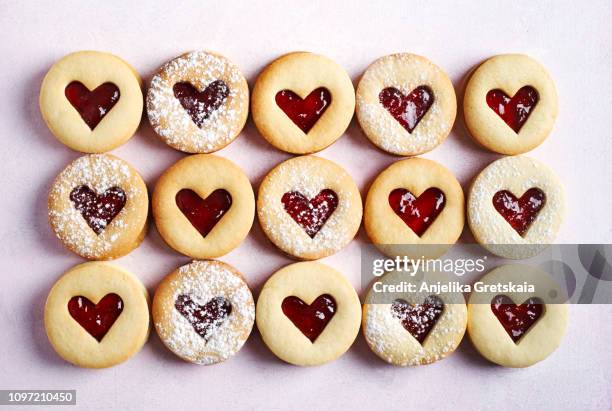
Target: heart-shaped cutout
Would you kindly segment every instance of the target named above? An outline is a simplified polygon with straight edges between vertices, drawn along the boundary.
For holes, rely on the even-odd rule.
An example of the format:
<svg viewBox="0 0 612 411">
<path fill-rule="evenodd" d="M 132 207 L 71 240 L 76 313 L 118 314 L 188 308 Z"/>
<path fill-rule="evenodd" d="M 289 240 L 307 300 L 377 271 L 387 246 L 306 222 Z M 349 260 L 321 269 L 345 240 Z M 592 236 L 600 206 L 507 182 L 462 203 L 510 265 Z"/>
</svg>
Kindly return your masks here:
<svg viewBox="0 0 612 411">
<path fill-rule="evenodd" d="M 196 192 L 190 189 L 182 189 L 176 195 L 175 201 L 180 210 L 203 237 L 206 237 L 232 205 L 232 198 L 229 192 L 223 189 L 214 190 L 206 199 L 202 199 Z"/>
<path fill-rule="evenodd" d="M 489 107 L 495 111 L 504 121 L 510 127 L 517 133 L 518 133 L 539 101 L 539 95 L 536 89 L 530 86 L 524 86 L 516 92 L 516 94 L 511 98 L 501 90 L 497 89 L 489 91 L 486 96 L 486 101 Z"/>
<path fill-rule="evenodd" d="M 76 321 L 93 337 L 99 342 L 101 341 L 113 325 L 122 312 L 124 307 L 123 302 L 120 296 L 114 293 L 109 293 L 102 298 L 96 305 L 84 296 L 76 296 L 71 298 L 68 303 L 68 311 L 72 318 Z"/>
<path fill-rule="evenodd" d="M 282 90 L 277 93 L 275 99 L 277 104 L 283 111 L 304 133 L 308 133 L 330 105 L 332 101 L 331 93 L 323 86 L 312 91 L 304 100 L 291 90 Z"/>
<path fill-rule="evenodd" d="M 323 189 L 315 197 L 309 200 L 302 193 L 295 191 L 288 192 L 283 195 L 281 199 L 285 210 L 302 229 L 312 238 L 314 238 L 338 206 L 338 197 L 334 191 L 330 189 Z"/>
<path fill-rule="evenodd" d="M 209 84 L 204 90 L 200 92 L 190 82 L 182 82 L 176 83 L 173 87 L 174 96 L 178 99 L 180 103 L 190 116 L 194 123 L 201 128 L 205 121 L 215 110 L 219 109 L 229 95 L 230 91 L 226 83 L 221 80 L 216 80 Z"/>
<path fill-rule="evenodd" d="M 95 128 L 109 111 L 111 110 L 120 98 L 120 93 L 119 89 L 115 84 L 108 82 L 102 84 L 91 91 L 84 85 L 77 81 L 72 81 L 65 89 L 65 96 L 71 104 L 79 113 L 81 117 L 91 130 Z"/>
<path fill-rule="evenodd" d="M 301 332 L 313 343 L 323 331 L 335 314 L 337 306 L 334 298 L 328 294 L 323 294 L 318 297 L 309 305 L 299 298 L 295 296 L 286 297 L 281 304 L 282 311 Z"/>
<path fill-rule="evenodd" d="M 415 232 L 420 238 L 443 210 L 445 206 L 445 195 L 439 188 L 431 187 L 424 191 L 419 197 L 415 197 L 411 192 L 405 189 L 401 188 L 394 189 L 389 195 L 388 201 L 394 212 L 403 220 L 405 224 Z"/>
<path fill-rule="evenodd" d="M 439 297 L 432 295 L 426 298 L 422 304 L 411 304 L 402 299 L 396 299 L 391 305 L 391 310 L 393 317 L 399 319 L 405 329 L 422 345 L 429 333 L 436 324 L 444 309 L 444 304 Z"/>
<path fill-rule="evenodd" d="M 518 200 L 514 194 L 507 190 L 503 190 L 496 193 L 493 197 L 493 204 L 495 208 L 502 216 L 520 236 L 524 236 L 539 213 L 546 203 L 546 196 L 544 192 L 537 188 L 528 189 Z"/>
<path fill-rule="evenodd" d="M 502 295 L 496 295 L 491 302 L 491 308 L 494 314 L 502 325 L 512 340 L 517 343 L 541 316 L 544 312 L 544 303 L 539 298 L 533 297 L 528 299 L 522 304 L 518 306 L 507 296 Z"/>
<path fill-rule="evenodd" d="M 98 235 L 102 232 L 121 211 L 124 207 L 127 199 L 125 192 L 120 187 L 114 187 L 107 189 L 103 194 L 98 194 L 86 185 L 82 185 L 72 190 L 69 197 L 75 207 L 81 214 L 86 221 L 89 227 Z"/>
<path fill-rule="evenodd" d="M 404 95 L 401 91 L 394 87 L 388 87 L 382 90 L 379 94 L 379 101 L 388 112 L 410 133 L 414 130 L 430 108 L 434 102 L 434 95 L 432 90 L 427 86 L 420 86 L 412 90 L 408 95 Z"/>
<path fill-rule="evenodd" d="M 212 334 L 228 317 L 232 311 L 232 305 L 228 300 L 222 297 L 215 297 L 202 306 L 198 304 L 188 295 L 183 294 L 178 296 L 175 302 L 175 308 L 192 326 L 198 335 L 203 338 L 207 343 Z"/>
</svg>

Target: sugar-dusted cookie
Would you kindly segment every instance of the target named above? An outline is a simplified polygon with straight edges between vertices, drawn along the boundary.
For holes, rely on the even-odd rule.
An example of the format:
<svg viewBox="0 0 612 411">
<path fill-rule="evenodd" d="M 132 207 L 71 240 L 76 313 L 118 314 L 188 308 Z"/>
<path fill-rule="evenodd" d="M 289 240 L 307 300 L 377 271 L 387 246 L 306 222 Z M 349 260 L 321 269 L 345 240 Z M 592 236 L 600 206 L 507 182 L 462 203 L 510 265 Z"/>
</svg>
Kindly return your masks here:
<svg viewBox="0 0 612 411">
<path fill-rule="evenodd" d="M 150 123 L 158 135 L 169 145 L 175 149 L 190 153 L 209 153 L 219 150 L 232 142 L 243 129 L 248 115 L 249 99 L 248 83 L 236 65 L 224 57 L 214 53 L 203 51 L 194 51 L 182 55 L 164 64 L 153 78 L 147 93 L 147 111 Z"/>
<path fill-rule="evenodd" d="M 146 185 L 136 170 L 126 162 L 112 155 L 97 154 L 83 156 L 70 163 L 56 178 L 50 189 L 48 200 L 49 218 L 50 225 L 57 236 L 68 249 L 85 258 L 100 260 L 117 258 L 130 252 L 141 243 L 146 233 L 148 210 L 148 195 Z"/>
<path fill-rule="evenodd" d="M 251 104 L 253 119 L 259 131 L 267 141 L 278 149 L 296 154 L 308 154 L 322 150 L 336 141 L 348 127 L 355 109 L 355 94 L 351 79 L 343 68 L 329 58 L 308 52 L 293 52 L 280 57 L 267 66 L 259 76 L 254 86 Z"/>
<path fill-rule="evenodd" d="M 540 145 L 549 135 L 553 127 L 558 111 L 558 105 L 556 89 L 553 81 L 543 66 L 529 56 L 517 54 L 508 54 L 491 57 L 475 69 L 467 83 L 463 102 L 465 122 L 470 133 L 477 142 L 492 151 L 510 155 L 522 154 Z"/>
<path fill-rule="evenodd" d="M 65 145 L 75 150 L 88 153 L 100 153 L 109 151 L 125 143 L 136 131 L 140 123 L 143 107 L 143 97 L 140 78 L 135 69 L 118 57 L 107 53 L 94 51 L 79 51 L 66 56 L 54 64 L 44 78 L 41 88 L 39 102 L 42 116 L 53 134 Z"/>
<path fill-rule="evenodd" d="M 153 321 L 158 334 L 165 345 L 180 358 L 193 363 L 209 365 L 227 360 L 241 349 L 251 332 L 255 316 L 255 308 L 251 291 L 239 272 L 227 264 L 217 261 L 194 261 L 177 269 L 162 280 L 155 293 L 152 308 Z"/>
<path fill-rule="evenodd" d="M 145 287 L 134 275 L 114 265 L 101 262 L 88 262 L 74 267 L 66 272 L 55 284 L 48 295 L 45 307 L 44 324 L 50 343 L 58 354 L 67 361 L 81 367 L 94 368 L 103 368 L 112 366 L 127 360 L 140 350 L 148 338 L 150 326 L 148 301 L 149 297 Z"/>
<path fill-rule="evenodd" d="M 253 190 L 247 177 L 241 169 L 229 160 L 212 155 L 201 154 L 183 158 L 164 172 L 157 182 L 152 200 L 152 209 L 157 229 L 167 244 L 177 251 L 193 258 L 205 259 L 219 257 L 229 252 L 240 244 L 248 234 L 253 222 L 255 210 L 255 202 Z"/>
<path fill-rule="evenodd" d="M 456 115 L 456 98 L 453 86 L 445 72 L 424 57 L 407 53 L 400 53 L 386 56 L 378 59 L 367 68 L 358 85 L 356 95 L 356 114 L 361 127 L 368 138 L 379 148 L 393 154 L 407 156 L 417 155 L 431 150 L 443 142 L 451 131 Z"/>
<path fill-rule="evenodd" d="M 330 267 L 316 262 L 302 262 L 289 265 L 274 273 L 265 284 L 258 298 L 256 310 L 256 318 L 257 326 L 264 342 L 277 357 L 291 364 L 305 366 L 323 364 L 334 360 L 346 352 L 355 340 L 359 330 L 361 315 L 360 301 L 353 287 L 343 275 Z"/>
<path fill-rule="evenodd" d="M 518 156 L 503 158 L 493 162 L 482 171 L 472 183 L 468 197 L 467 208 L 468 223 L 476 240 L 491 252 L 503 257 L 517 259 L 527 258 L 537 254 L 554 241 L 565 213 L 565 199 L 563 187 L 554 173 L 545 165 L 531 158 Z"/>
<path fill-rule="evenodd" d="M 346 171 L 331 161 L 315 156 L 302 156 L 285 161 L 270 171 L 260 185 L 257 203 L 259 221 L 264 232 L 273 243 L 284 252 L 301 259 L 317 259 L 336 253 L 353 239 L 360 225 L 362 214 L 362 203 L 358 188 Z"/>
</svg>

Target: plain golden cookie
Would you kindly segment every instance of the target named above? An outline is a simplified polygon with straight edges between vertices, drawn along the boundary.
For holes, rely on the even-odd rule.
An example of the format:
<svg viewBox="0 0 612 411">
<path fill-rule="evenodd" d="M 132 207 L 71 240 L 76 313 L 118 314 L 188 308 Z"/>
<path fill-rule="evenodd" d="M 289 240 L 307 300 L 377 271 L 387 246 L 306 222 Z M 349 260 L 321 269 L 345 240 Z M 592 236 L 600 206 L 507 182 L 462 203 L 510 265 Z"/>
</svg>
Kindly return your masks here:
<svg viewBox="0 0 612 411">
<path fill-rule="evenodd" d="M 361 315 L 360 301 L 353 287 L 343 275 L 330 267 L 316 262 L 302 262 L 289 265 L 274 273 L 264 285 L 258 299 L 256 309 L 256 322 L 263 341 L 276 356 L 289 363 L 303 366 L 320 365 L 334 360 L 346 352 L 354 341 L 359 331 Z"/>
<path fill-rule="evenodd" d="M 243 128 L 248 117 L 249 99 L 249 89 L 245 78 L 237 66 L 226 58 L 217 54 L 205 51 L 194 51 L 182 55 L 164 64 L 152 79 L 147 94 L 147 112 L 150 123 L 158 135 L 171 147 L 189 153 L 210 153 L 225 147 L 237 137 Z"/>
<path fill-rule="evenodd" d="M 307 52 L 294 52 L 282 56 L 267 66 L 259 76 L 253 89 L 251 105 L 253 119 L 258 130 L 269 143 L 281 150 L 296 154 L 307 154 L 319 151 L 334 143 L 347 129 L 354 113 L 355 105 L 355 93 L 351 79 L 342 67 L 327 57 Z"/>
<path fill-rule="evenodd" d="M 182 359 L 193 363 L 209 365 L 224 361 L 237 353 L 243 346 L 251 332 L 255 317 L 255 307 L 251 291 L 239 272 L 229 265 L 218 261 L 194 261 L 177 269 L 162 280 L 155 293 L 152 306 L 153 321 L 158 334 L 165 346 Z"/>
<path fill-rule="evenodd" d="M 200 154 L 187 157 L 179 161 L 164 172 L 157 182 L 152 200 L 152 210 L 158 232 L 168 245 L 180 253 L 199 259 L 215 258 L 226 254 L 238 246 L 248 234 L 253 222 L 255 210 L 255 202 L 253 190 L 247 177 L 239 167 L 229 160 L 212 155 Z"/>
<path fill-rule="evenodd" d="M 138 352 L 142 348 L 148 337 L 150 328 L 148 294 L 143 284 L 131 273 L 114 265 L 102 262 L 88 262 L 74 267 L 66 272 L 55 284 L 48 295 L 45 307 L 44 324 L 50 343 L 58 354 L 67 361 L 81 367 L 94 368 L 110 367 L 127 360 Z"/>
<path fill-rule="evenodd" d="M 49 222 L 56 235 L 68 249 L 87 259 L 104 260 L 116 258 L 125 255 L 141 244 L 146 233 L 149 203 L 146 185 L 136 170 L 126 162 L 114 156 L 105 154 L 95 154 L 81 157 L 72 162 L 57 176 L 50 189 L 48 199 Z"/>
<path fill-rule="evenodd" d="M 136 131 L 140 123 L 143 107 L 143 97 L 140 77 L 134 68 L 120 58 L 108 53 L 93 51 L 79 51 L 66 56 L 54 64 L 44 78 L 40 92 L 39 103 L 42 116 L 53 134 L 65 145 L 75 150 L 88 153 L 100 153 L 109 151 L 125 143 Z"/>
<path fill-rule="evenodd" d="M 444 141 L 449 134 L 455 121 L 457 106 L 454 88 L 450 80 L 444 71 L 424 57 L 407 53 L 398 53 L 379 58 L 366 69 L 358 85 L 356 95 L 356 115 L 362 129 L 368 138 L 380 149 L 396 155 L 409 156 L 421 154 L 433 149 Z"/>
<path fill-rule="evenodd" d="M 472 137 L 483 146 L 494 152 L 510 155 L 522 154 L 540 145 L 549 135 L 553 127 L 558 111 L 558 100 L 554 82 L 542 65 L 530 57 L 518 54 L 507 54 L 492 57 L 477 67 L 470 77 L 466 87 L 463 103 L 465 123 Z"/>
<path fill-rule="evenodd" d="M 267 236 L 276 246 L 289 255 L 306 260 L 317 259 L 334 254 L 348 244 L 355 236 L 359 228 L 362 216 L 362 205 L 360 193 L 354 181 L 343 168 L 328 160 L 314 156 L 303 156 L 290 159 L 278 165 L 267 174 L 260 185 L 257 202 L 257 208 L 260 225 Z"/>
</svg>

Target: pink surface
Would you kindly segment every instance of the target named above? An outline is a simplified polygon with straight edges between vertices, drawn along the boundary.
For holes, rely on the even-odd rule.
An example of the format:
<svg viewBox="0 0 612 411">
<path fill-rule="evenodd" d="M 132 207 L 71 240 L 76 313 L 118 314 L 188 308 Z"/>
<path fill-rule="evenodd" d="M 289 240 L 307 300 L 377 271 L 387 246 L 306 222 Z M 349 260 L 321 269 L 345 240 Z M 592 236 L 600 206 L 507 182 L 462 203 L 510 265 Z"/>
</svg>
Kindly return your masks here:
<svg viewBox="0 0 612 411">
<path fill-rule="evenodd" d="M 553 135 L 529 155 L 548 163 L 561 177 L 567 188 L 569 213 L 558 238 L 562 242 L 612 242 L 612 214 L 610 188 L 612 141 L 610 137 L 612 8 L 608 1 L 591 1 L 587 7 L 570 1 L 470 2 L 462 7 L 430 2 L 387 1 L 382 4 L 320 1 L 300 2 L 291 8 L 284 2 L 185 2 L 179 7 L 170 2 L 116 2 L 122 6 L 75 11 L 78 3 L 58 1 L 38 4 L 4 0 L 0 2 L 2 100 L 0 122 L 3 198 L 0 225 L 0 317 L 3 321 L 0 342 L 0 388 L 27 389 L 76 389 L 79 407 L 92 409 L 191 408 L 339 409 L 406 408 L 427 407 L 457 409 L 494 406 L 498 409 L 612 409 L 612 339 L 611 306 L 572 306 L 569 331 L 560 349 L 544 362 L 525 370 L 502 369 L 484 361 L 466 339 L 452 357 L 427 367 L 393 368 L 374 357 L 360 335 L 351 350 L 336 362 L 316 368 L 298 368 L 280 362 L 266 349 L 256 331 L 236 358 L 211 368 L 182 363 L 164 348 L 155 334 L 137 356 L 118 367 L 96 371 L 76 368 L 62 361 L 49 346 L 42 324 L 43 304 L 49 288 L 63 272 L 83 260 L 62 248 L 47 224 L 46 194 L 52 180 L 68 162 L 80 156 L 55 140 L 40 118 L 37 101 L 41 79 L 54 61 L 71 51 L 93 49 L 113 52 L 133 64 L 147 82 L 159 65 L 187 50 L 204 48 L 221 52 L 239 65 L 252 85 L 259 71 L 274 57 L 293 50 L 309 50 L 330 56 L 346 68 L 355 82 L 371 61 L 391 52 L 408 51 L 425 55 L 447 71 L 461 96 L 465 74 L 485 57 L 506 52 L 524 52 L 537 58 L 548 68 L 558 87 L 561 111 Z M 376 151 L 354 121 L 344 137 L 319 155 L 338 162 L 354 177 L 364 195 L 374 176 L 398 158 Z M 150 189 L 164 169 L 185 155 L 160 142 L 145 119 L 135 137 L 113 153 L 131 162 L 142 174 Z M 291 262 L 267 242 L 256 223 L 246 242 L 222 259 L 242 270 L 256 294 L 270 273 Z M 153 293 L 157 283 L 174 268 L 190 260 L 166 247 L 153 227 L 142 246 L 116 263 L 136 273 Z M 459 121 L 445 144 L 424 156 L 439 161 L 455 173 L 464 187 L 481 169 L 498 156 L 476 147 Z M 277 151 L 258 135 L 251 121 L 233 144 L 218 153 L 242 166 L 256 188 L 268 169 L 291 156 Z M 341 271 L 359 288 L 359 248 L 367 240 L 363 230 L 345 250 L 323 261 Z M 472 238 L 466 230 L 464 240 Z"/>
</svg>

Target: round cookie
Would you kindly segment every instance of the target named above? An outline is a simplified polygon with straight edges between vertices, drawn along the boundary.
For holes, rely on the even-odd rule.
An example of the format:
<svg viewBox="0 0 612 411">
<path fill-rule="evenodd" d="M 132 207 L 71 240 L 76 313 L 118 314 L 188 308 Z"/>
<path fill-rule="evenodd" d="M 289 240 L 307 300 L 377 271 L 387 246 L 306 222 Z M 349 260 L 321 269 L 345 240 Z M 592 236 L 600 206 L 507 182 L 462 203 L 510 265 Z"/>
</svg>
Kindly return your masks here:
<svg viewBox="0 0 612 411">
<path fill-rule="evenodd" d="M 334 143 L 347 129 L 352 118 L 355 107 L 355 94 L 351 79 L 342 67 L 327 57 L 307 52 L 294 52 L 282 56 L 267 66 L 259 76 L 254 86 L 251 104 L 253 120 L 258 130 L 269 143 L 281 150 L 296 154 L 307 154 L 319 151 Z"/>
<path fill-rule="evenodd" d="M 466 330 L 467 318 L 467 311 L 463 294 L 456 292 L 446 292 L 435 294 L 420 290 L 423 272 L 418 280 L 411 274 L 395 271 L 388 273 L 373 283 L 363 307 L 362 330 L 369 347 L 375 354 L 388 363 L 399 366 L 428 364 L 444 358 L 453 353 L 461 341 Z M 450 283 L 451 279 L 448 275 L 437 272 L 428 272 L 424 274 L 426 283 L 433 284 L 439 281 L 444 284 Z M 389 286 L 396 287 L 406 283 L 413 283 L 419 292 L 387 292 Z"/>
<path fill-rule="evenodd" d="M 150 327 L 148 302 L 149 298 L 145 287 L 134 275 L 119 267 L 103 262 L 88 262 L 76 266 L 69 270 L 55 283 L 49 294 L 45 305 L 44 322 L 49 341 L 57 353 L 65 360 L 81 367 L 94 368 L 110 367 L 127 360 L 140 350 L 148 338 Z"/>
<path fill-rule="evenodd" d="M 143 107 L 143 98 L 140 78 L 135 69 L 118 57 L 108 53 L 93 51 L 79 51 L 66 56 L 54 64 L 44 78 L 40 92 L 39 103 L 42 116 L 52 133 L 65 145 L 75 150 L 88 153 L 100 153 L 109 151 L 125 143 L 136 131 L 140 123 Z"/>
<path fill-rule="evenodd" d="M 567 295 L 552 278 L 549 274 L 537 268 L 525 265 L 504 265 L 492 270 L 476 283 L 489 288 L 475 289 L 470 296 L 468 303 L 468 333 L 475 348 L 490 361 L 506 367 L 527 367 L 545 359 L 557 349 L 566 331 L 568 316 Z M 519 285 L 530 285 L 534 287 L 533 292 L 527 289 L 505 290 L 500 288 L 512 284 Z"/>
<path fill-rule="evenodd" d="M 470 228 L 476 240 L 491 252 L 504 258 L 520 259 L 532 257 L 540 252 L 554 241 L 565 213 L 565 199 L 563 187 L 553 172 L 545 165 L 531 158 L 518 156 L 502 158 L 491 163 L 476 177 L 471 186 L 467 204 L 467 215 Z"/>
<path fill-rule="evenodd" d="M 48 199 L 49 222 L 56 235 L 69 250 L 87 259 L 105 260 L 120 257 L 130 252 L 142 242 L 147 231 L 148 201 L 147 187 L 138 172 L 126 162 L 114 156 L 105 154 L 85 155 L 70 163 L 56 178 L 50 189 Z"/>
<path fill-rule="evenodd" d="M 212 155 L 200 154 L 184 158 L 167 169 L 159 179 L 156 185 L 152 201 L 153 214 L 158 231 L 167 244 L 178 252 L 197 259 L 215 258 L 228 253 L 242 242 L 249 232 L 253 222 L 255 210 L 255 202 L 253 190 L 247 177 L 241 169 L 229 160 Z"/>
<path fill-rule="evenodd" d="M 194 261 L 179 268 L 164 278 L 156 290 L 152 306 L 153 321 L 158 334 L 166 347 L 183 360 L 198 364 L 210 365 L 225 361 L 240 350 L 250 334 L 255 318 L 255 308 L 251 291 L 239 272 L 229 265 L 218 261 Z"/>
<path fill-rule="evenodd" d="M 272 275 L 265 284 L 260 293 L 256 309 L 256 323 L 264 342 L 277 357 L 291 364 L 303 366 L 320 365 L 334 360 L 346 352 L 355 340 L 359 330 L 361 315 L 360 301 L 353 287 L 343 275 L 330 267 L 316 262 L 302 262 L 286 266 Z"/>
<path fill-rule="evenodd" d="M 267 236 L 276 246 L 289 255 L 305 260 L 318 259 L 336 253 L 350 242 L 358 231 L 362 215 L 362 203 L 358 188 L 348 173 L 338 165 L 328 160 L 314 156 L 303 156 L 290 159 L 278 165 L 268 173 L 260 185 L 257 202 L 257 208 L 260 225 Z"/>
<path fill-rule="evenodd" d="M 451 172 L 436 162 L 420 158 L 412 158 L 396 162 L 379 174 L 370 187 L 364 207 L 364 225 L 369 238 L 382 252 L 391 257 L 404 256 L 435 258 L 445 253 L 458 239 L 464 226 L 464 195 L 459 183 Z"/>
<path fill-rule="evenodd" d="M 540 145 L 549 135 L 553 127 L 558 111 L 558 100 L 554 82 L 541 64 L 526 55 L 514 54 L 493 56 L 477 67 L 470 77 L 466 87 L 463 103 L 466 126 L 474 139 L 489 150 L 502 154 L 513 155 L 525 153 Z"/>
<path fill-rule="evenodd" d="M 356 95 L 356 114 L 360 125 L 367 137 L 380 149 L 396 155 L 409 156 L 421 154 L 431 150 L 443 142 L 450 132 L 455 121 L 457 106 L 455 93 L 452 83 L 444 71 L 425 58 L 417 55 L 406 53 L 400 53 L 382 57 L 371 64 L 364 73 L 358 85 Z"/>
<path fill-rule="evenodd" d="M 248 115 L 249 99 L 249 89 L 245 78 L 237 66 L 226 58 L 217 54 L 205 51 L 193 51 L 182 55 L 164 64 L 152 79 L 147 95 L 147 112 L 150 123 L 158 135 L 171 147 L 189 153 L 211 153 L 228 145 L 238 136 L 245 124 Z"/>
</svg>

